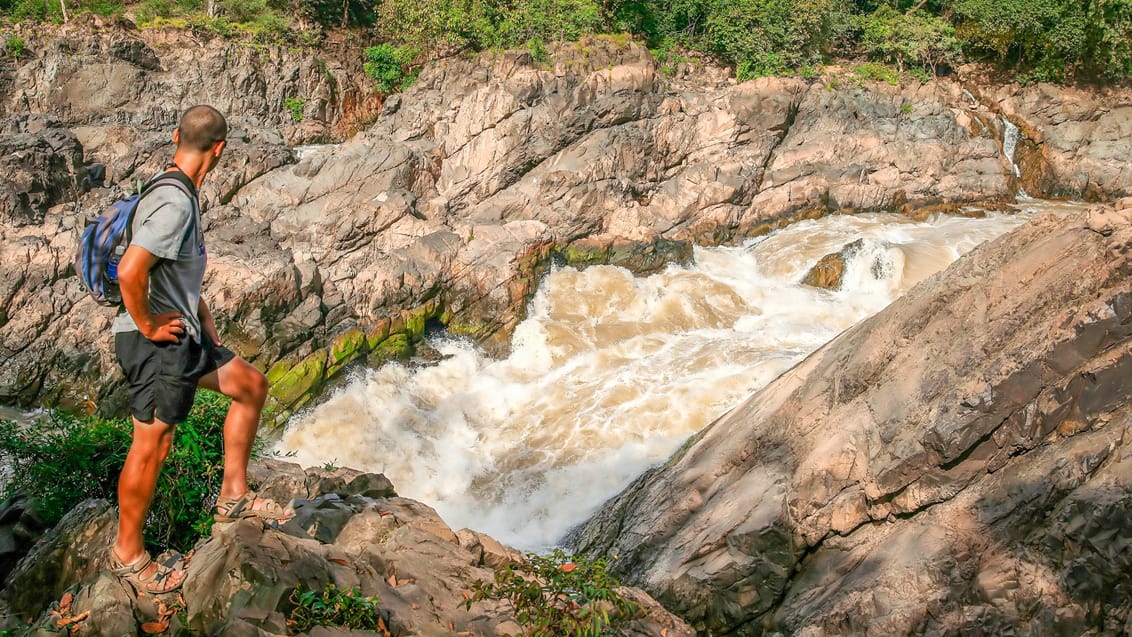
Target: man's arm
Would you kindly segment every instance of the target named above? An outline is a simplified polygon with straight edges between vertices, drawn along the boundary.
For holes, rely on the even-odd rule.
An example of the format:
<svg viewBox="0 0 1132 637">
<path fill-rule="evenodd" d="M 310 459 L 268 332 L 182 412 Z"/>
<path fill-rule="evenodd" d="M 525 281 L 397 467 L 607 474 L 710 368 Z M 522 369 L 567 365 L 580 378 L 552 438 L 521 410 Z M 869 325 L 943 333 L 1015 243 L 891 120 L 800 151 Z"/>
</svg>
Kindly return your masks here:
<svg viewBox="0 0 1132 637">
<path fill-rule="evenodd" d="M 201 327 L 205 335 L 212 340 L 215 345 L 220 346 L 222 345 L 214 319 L 206 302 L 202 296 L 199 300 L 198 307 L 198 315 Z"/>
<path fill-rule="evenodd" d="M 186 329 L 180 312 L 170 312 L 152 316 L 148 302 L 149 280 L 149 271 L 158 263 L 158 257 L 136 245 L 129 245 L 118 266 L 118 279 L 123 303 L 143 336 L 154 342 L 171 342 L 178 343 Z"/>
</svg>

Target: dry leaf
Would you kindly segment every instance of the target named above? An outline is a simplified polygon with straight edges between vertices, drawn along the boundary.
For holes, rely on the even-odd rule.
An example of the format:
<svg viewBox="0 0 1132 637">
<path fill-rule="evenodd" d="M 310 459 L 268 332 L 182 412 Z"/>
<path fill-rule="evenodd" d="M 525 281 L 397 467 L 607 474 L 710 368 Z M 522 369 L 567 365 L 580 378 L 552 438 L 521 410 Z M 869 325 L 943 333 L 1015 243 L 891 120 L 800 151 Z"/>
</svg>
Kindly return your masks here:
<svg viewBox="0 0 1132 637">
<path fill-rule="evenodd" d="M 60 601 L 60 608 L 65 609 L 69 607 L 73 602 L 74 596 L 71 592 L 67 591 L 62 597 Z"/>
<path fill-rule="evenodd" d="M 349 562 L 346 559 L 333 557 L 331 558 L 327 558 L 329 562 L 345 566 L 349 566 Z"/>
<path fill-rule="evenodd" d="M 395 575 L 390 575 L 386 580 L 388 584 L 392 587 L 396 588 L 398 584 L 397 579 Z"/>
<path fill-rule="evenodd" d="M 56 623 L 58 627 L 64 627 L 84 621 L 89 615 L 91 611 L 85 611 L 79 615 L 72 617 L 59 619 Z"/>
<path fill-rule="evenodd" d="M 383 517 L 388 516 L 393 514 L 393 512 L 391 511 L 386 510 L 382 510 L 378 512 L 381 517 Z"/>
<path fill-rule="evenodd" d="M 467 591 L 466 590 L 461 592 L 461 593 L 465 600 L 469 600 L 472 598 L 471 594 Z"/>
<path fill-rule="evenodd" d="M 415 603 L 412 603 L 411 605 L 411 609 L 413 610 L 417 610 L 420 608 L 419 604 Z"/>
<path fill-rule="evenodd" d="M 141 630 L 146 634 L 159 634 L 164 632 L 168 628 L 168 624 L 163 622 L 150 622 L 141 624 Z"/>
<path fill-rule="evenodd" d="M 559 568 L 561 571 L 569 573 L 576 569 L 577 565 L 574 563 L 564 563 Z"/>
</svg>

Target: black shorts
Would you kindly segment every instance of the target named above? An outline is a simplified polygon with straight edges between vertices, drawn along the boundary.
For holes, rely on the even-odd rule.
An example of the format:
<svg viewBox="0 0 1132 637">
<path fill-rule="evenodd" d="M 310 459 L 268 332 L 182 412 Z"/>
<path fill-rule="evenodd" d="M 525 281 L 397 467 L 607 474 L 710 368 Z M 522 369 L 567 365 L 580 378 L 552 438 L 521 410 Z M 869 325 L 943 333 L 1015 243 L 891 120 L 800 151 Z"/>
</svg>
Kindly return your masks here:
<svg viewBox="0 0 1132 637">
<path fill-rule="evenodd" d="M 218 369 L 235 358 L 235 354 L 225 347 L 217 346 L 206 338 L 204 344 L 192 338 L 182 337 L 179 343 L 154 343 L 136 331 L 115 333 L 115 350 L 128 384 L 131 415 L 141 421 L 147 422 L 154 418 L 169 424 L 177 424 L 185 421 L 192 405 L 199 380 L 205 375 Z"/>
</svg>

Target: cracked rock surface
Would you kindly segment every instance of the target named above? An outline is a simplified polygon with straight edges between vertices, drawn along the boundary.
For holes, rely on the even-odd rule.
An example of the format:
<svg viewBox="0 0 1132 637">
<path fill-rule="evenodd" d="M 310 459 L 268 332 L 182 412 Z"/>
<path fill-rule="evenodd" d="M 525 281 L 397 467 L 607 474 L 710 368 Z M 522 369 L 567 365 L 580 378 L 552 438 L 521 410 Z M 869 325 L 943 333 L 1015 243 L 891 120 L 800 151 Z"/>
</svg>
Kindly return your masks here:
<svg viewBox="0 0 1132 637">
<path fill-rule="evenodd" d="M 125 392 L 105 333 L 112 314 L 83 297 L 69 266 L 83 219 L 106 204 L 113 191 L 95 188 L 80 199 L 82 164 L 101 164 L 111 184 L 148 176 L 162 167 L 176 115 L 192 103 L 210 101 L 229 114 L 233 128 L 224 159 L 202 188 L 210 263 L 205 292 L 227 345 L 268 373 L 276 422 L 318 397 L 323 386 L 355 360 L 375 363 L 408 352 L 431 320 L 502 353 L 540 278 L 556 257 L 577 265 L 610 262 L 644 273 L 691 257 L 691 244 L 721 244 L 831 212 L 956 210 L 967 203 L 1006 205 L 1023 181 L 1031 195 L 1058 193 L 1109 198 L 1130 194 L 1126 159 L 1132 152 L 1127 92 L 1067 93 L 1065 107 L 1053 107 L 1048 87 L 1007 87 L 970 93 L 960 79 L 902 86 L 847 81 L 845 77 L 767 78 L 736 84 L 723 69 L 686 63 L 666 73 L 643 46 L 602 37 L 554 48 L 551 64 L 537 63 L 524 51 L 452 57 L 429 65 L 410 89 L 382 101 L 359 82 L 361 53 L 340 42 L 326 42 L 322 51 L 241 48 L 234 43 L 83 18 L 60 28 L 20 31 L 33 53 L 4 72 L 0 112 L 11 122 L 46 113 L 53 127 L 31 136 L 0 120 L 0 147 L 30 150 L 16 177 L 0 177 L 0 402 L 24 406 L 59 405 L 120 414 Z M 1023 127 L 1021 178 L 1001 152 L 1004 112 Z M 289 143 L 342 141 L 298 157 Z M 287 98 L 306 99 L 301 123 L 282 106 Z"/>
<path fill-rule="evenodd" d="M 702 630 L 736 635 L 981 634 L 1124 634 L 1132 628 L 1132 526 L 1128 525 L 1132 492 L 1132 198 L 1096 207 L 1083 217 L 1041 216 L 1009 234 L 981 246 L 876 315 L 854 326 L 693 438 L 671 461 L 641 477 L 574 534 L 574 548 L 621 555 L 620 573 Z"/>
<path fill-rule="evenodd" d="M 107 571 L 103 561 L 116 533 L 116 513 L 106 501 L 86 500 L 37 542 L 2 583 L 0 627 L 8 629 L 31 624 L 31 635 L 212 635 L 261 637 L 296 633 L 287 623 L 296 587 L 321 592 L 329 582 L 344 591 L 357 587 L 362 595 L 377 598 L 380 620 L 378 631 L 353 630 L 333 625 L 316 627 L 308 634 L 321 636 L 380 635 L 391 637 L 457 635 L 500 636 L 522 632 L 509 603 L 487 598 L 464 608 L 476 580 L 492 581 L 494 569 L 526 559 L 520 552 L 472 530 L 452 531 L 429 506 L 398 496 L 385 476 L 346 469 L 302 471 L 297 465 L 273 459 L 253 460 L 249 475 L 263 495 L 285 501 L 297 498 L 296 517 L 277 529 L 253 519 L 213 526 L 211 536 L 200 542 L 189 557 L 187 576 L 179 593 L 159 596 L 139 595 Z M 693 630 L 638 589 L 620 588 L 621 593 L 641 607 L 639 614 L 619 624 L 618 637 L 693 637 Z"/>
</svg>

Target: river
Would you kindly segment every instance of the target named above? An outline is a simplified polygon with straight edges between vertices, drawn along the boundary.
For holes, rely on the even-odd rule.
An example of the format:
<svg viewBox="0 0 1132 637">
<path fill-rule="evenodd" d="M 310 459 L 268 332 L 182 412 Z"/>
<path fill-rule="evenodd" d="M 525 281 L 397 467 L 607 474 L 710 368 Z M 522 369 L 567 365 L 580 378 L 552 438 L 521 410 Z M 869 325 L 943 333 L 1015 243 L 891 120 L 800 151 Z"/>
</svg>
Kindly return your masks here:
<svg viewBox="0 0 1132 637">
<path fill-rule="evenodd" d="M 1023 201 L 1023 213 L 972 218 L 941 216 L 920 223 L 892 214 L 839 215 L 800 223 L 736 247 L 696 248 L 693 266 L 673 267 L 641 279 L 618 267 L 560 268 L 546 276 L 513 338 L 510 356 L 493 360 L 467 341 L 439 338 L 431 343 L 445 358 L 429 367 L 393 363 L 357 372 L 325 402 L 292 418 L 275 449 L 306 466 L 333 464 L 386 474 L 400 494 L 432 505 L 453 528 L 470 527 L 525 550 L 548 548 L 648 468 L 666 460 L 682 442 L 851 325 L 879 311 L 918 282 L 945 268 L 962 254 L 1020 224 L 1043 208 L 1076 207 Z M 799 284 L 807 271 L 823 256 L 859 239 L 865 242 L 848 261 L 842 289 L 828 292 Z"/>
</svg>

